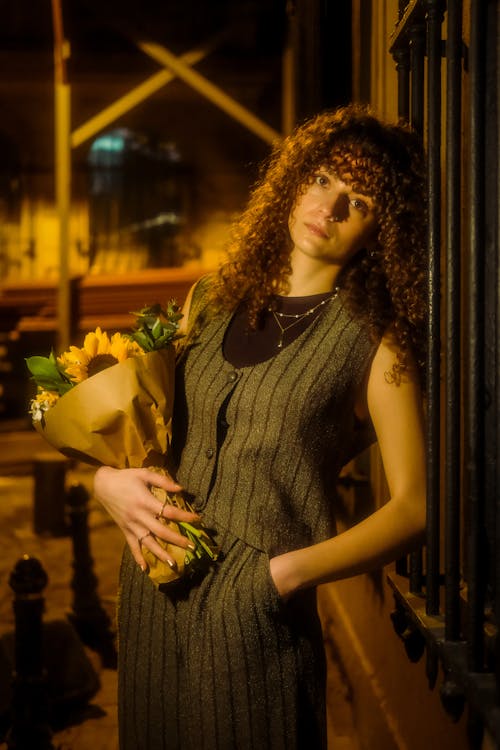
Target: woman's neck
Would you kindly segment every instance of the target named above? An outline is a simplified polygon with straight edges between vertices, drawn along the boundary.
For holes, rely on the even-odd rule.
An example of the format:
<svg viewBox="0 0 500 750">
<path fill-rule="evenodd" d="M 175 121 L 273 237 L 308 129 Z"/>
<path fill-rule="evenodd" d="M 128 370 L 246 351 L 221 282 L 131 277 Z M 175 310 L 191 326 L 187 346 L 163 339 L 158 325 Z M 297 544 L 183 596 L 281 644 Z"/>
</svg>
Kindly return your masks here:
<svg viewBox="0 0 500 750">
<path fill-rule="evenodd" d="M 340 269 L 337 265 L 326 265 L 322 263 L 311 262 L 311 260 L 302 256 L 298 258 L 292 255 L 291 260 L 292 271 L 287 280 L 288 284 L 288 288 L 284 296 L 297 297 L 325 293 L 331 291 L 335 288 Z"/>
</svg>

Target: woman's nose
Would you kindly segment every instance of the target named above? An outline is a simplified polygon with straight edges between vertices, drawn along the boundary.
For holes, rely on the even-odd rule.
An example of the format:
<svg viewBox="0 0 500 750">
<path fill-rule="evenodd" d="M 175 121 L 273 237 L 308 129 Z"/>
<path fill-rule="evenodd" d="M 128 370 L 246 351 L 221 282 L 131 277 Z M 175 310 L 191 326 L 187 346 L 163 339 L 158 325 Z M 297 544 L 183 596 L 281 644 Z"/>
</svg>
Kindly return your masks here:
<svg viewBox="0 0 500 750">
<path fill-rule="evenodd" d="M 335 221 L 343 221 L 348 217 L 349 211 L 349 198 L 343 191 L 336 191 L 326 196 L 322 204 L 322 210 L 324 214 L 326 214 L 328 220 Z"/>
</svg>

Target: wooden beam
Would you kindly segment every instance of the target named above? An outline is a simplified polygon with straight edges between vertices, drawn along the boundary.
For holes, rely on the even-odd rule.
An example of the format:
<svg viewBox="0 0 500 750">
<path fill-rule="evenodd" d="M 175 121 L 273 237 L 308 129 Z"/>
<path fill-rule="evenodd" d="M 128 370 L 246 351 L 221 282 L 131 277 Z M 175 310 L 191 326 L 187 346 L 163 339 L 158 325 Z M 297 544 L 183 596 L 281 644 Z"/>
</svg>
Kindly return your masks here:
<svg viewBox="0 0 500 750">
<path fill-rule="evenodd" d="M 186 83 L 247 128 L 268 143 L 272 143 L 282 138 L 281 134 L 272 128 L 202 75 L 193 70 L 180 59 L 166 48 L 156 43 L 136 41 L 137 46 L 146 54 L 171 70 Z"/>
<path fill-rule="evenodd" d="M 158 91 L 160 89 L 175 79 L 176 75 L 169 70 L 164 69 L 151 76 L 139 85 L 75 129 L 71 135 L 71 147 L 75 148 L 92 138 L 112 123 Z M 215 48 L 215 40 L 202 47 L 186 53 L 178 58 L 187 65 L 193 65 L 205 58 Z"/>
<path fill-rule="evenodd" d="M 282 134 L 275 130 L 205 77 L 193 70 L 183 57 L 175 55 L 162 45 L 145 41 L 138 41 L 138 31 L 125 22 L 123 18 L 111 17 L 107 16 L 104 5 L 102 11 L 108 25 L 128 39 L 133 41 L 139 49 L 183 80 L 188 85 L 209 100 L 267 143 L 272 143 L 282 138 Z M 221 32 L 222 36 L 230 36 L 230 28 Z M 221 39 L 221 34 L 216 37 Z"/>
</svg>

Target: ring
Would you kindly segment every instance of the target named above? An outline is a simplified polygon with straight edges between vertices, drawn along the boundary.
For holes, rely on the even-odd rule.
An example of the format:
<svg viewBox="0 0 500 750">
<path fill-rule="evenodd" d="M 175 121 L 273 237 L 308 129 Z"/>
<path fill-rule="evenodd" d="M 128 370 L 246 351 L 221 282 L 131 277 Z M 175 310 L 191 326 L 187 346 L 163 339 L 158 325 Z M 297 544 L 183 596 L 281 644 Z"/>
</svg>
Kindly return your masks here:
<svg viewBox="0 0 500 750">
<path fill-rule="evenodd" d="M 169 497 L 167 494 L 166 497 L 159 512 L 156 516 L 157 519 L 160 519 L 162 516 L 163 518 L 163 512 L 167 504 L 169 504 Z"/>
<path fill-rule="evenodd" d="M 153 534 L 152 533 L 151 531 L 146 532 L 144 535 L 137 539 L 137 540 L 140 546 L 141 545 L 143 540 L 147 537 Z"/>
</svg>

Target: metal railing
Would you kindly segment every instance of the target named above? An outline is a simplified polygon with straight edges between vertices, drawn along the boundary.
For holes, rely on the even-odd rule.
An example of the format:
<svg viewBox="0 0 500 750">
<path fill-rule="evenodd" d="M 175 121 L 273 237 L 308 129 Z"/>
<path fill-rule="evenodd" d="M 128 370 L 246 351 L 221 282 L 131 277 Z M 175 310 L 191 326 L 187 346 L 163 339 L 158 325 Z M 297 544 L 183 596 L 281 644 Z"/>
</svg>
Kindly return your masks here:
<svg viewBox="0 0 500 750">
<path fill-rule="evenodd" d="M 407 585 L 401 575 L 390 578 L 396 597 L 395 628 L 405 638 L 410 658 L 419 658 L 426 650 L 428 680 L 433 687 L 441 664 L 445 677 L 440 689 L 444 707 L 457 719 L 467 702 L 479 733 L 485 727 L 500 747 L 500 641 L 497 633 L 500 615 L 500 471 L 499 448 L 500 398 L 500 320 L 498 92 L 499 9 L 497 0 L 415 0 L 399 4 L 399 19 L 390 45 L 398 76 L 398 113 L 424 135 L 428 157 L 429 349 L 427 372 L 428 463 L 427 539 L 424 555 L 412 555 Z M 406 573 L 401 562 L 396 573 Z"/>
</svg>

